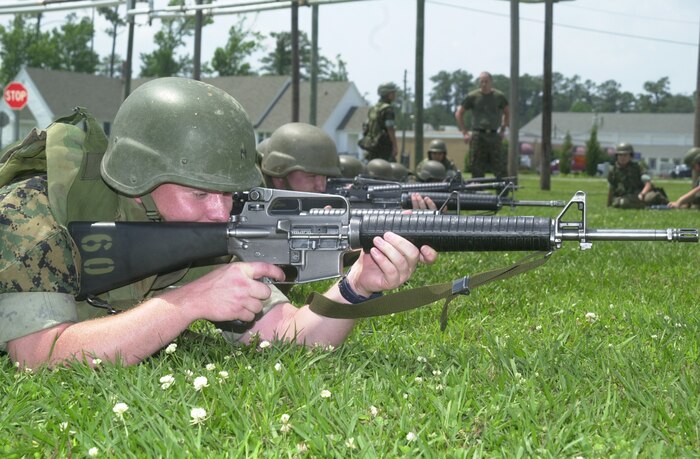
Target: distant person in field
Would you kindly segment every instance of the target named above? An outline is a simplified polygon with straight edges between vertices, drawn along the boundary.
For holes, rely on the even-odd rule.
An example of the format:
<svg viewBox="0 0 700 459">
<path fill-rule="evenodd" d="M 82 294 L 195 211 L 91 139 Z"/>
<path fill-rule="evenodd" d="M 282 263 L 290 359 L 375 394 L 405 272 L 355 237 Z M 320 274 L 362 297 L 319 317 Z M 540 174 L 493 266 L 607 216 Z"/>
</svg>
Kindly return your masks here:
<svg viewBox="0 0 700 459">
<path fill-rule="evenodd" d="M 608 176 L 609 190 L 606 206 L 625 209 L 640 209 L 647 206 L 667 204 L 668 200 L 663 190 L 654 187 L 649 175 L 645 174 L 639 163 L 633 161 L 634 147 L 628 143 L 620 143 L 615 150 L 616 161 Z"/>
<path fill-rule="evenodd" d="M 502 144 L 505 133 L 509 125 L 509 109 L 507 97 L 500 91 L 493 88 L 493 79 L 491 74 L 487 72 L 482 72 L 479 77 L 479 89 L 469 92 L 455 112 L 456 125 L 463 135 L 464 142 L 469 144 L 469 158 L 472 178 L 484 177 L 486 171 L 489 166 L 496 177 L 500 178 L 506 175 L 506 167 Z M 472 111 L 472 125 L 470 130 L 465 128 L 464 115 L 468 110 Z"/>
</svg>

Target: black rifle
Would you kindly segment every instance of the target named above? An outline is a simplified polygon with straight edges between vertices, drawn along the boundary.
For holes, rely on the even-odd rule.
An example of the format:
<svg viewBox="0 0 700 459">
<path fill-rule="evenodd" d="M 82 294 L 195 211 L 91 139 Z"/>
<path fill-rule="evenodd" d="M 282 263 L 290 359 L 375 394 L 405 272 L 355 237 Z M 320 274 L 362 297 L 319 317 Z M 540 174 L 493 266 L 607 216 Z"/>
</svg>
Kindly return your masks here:
<svg viewBox="0 0 700 459">
<path fill-rule="evenodd" d="M 297 274 L 287 282 L 302 283 L 342 276 L 342 256 L 351 250 L 371 248 L 374 237 L 389 231 L 399 234 L 418 246 L 426 244 L 439 251 L 552 251 L 560 247 L 564 241 L 578 241 L 582 249 L 590 249 L 592 241 L 659 241 L 698 242 L 698 229 L 591 229 L 586 226 L 585 193 L 578 191 L 556 219 L 528 216 L 479 216 L 412 214 L 387 212 L 366 216 L 353 215 L 349 202 L 343 197 L 323 194 L 256 188 L 249 192 L 235 193 L 233 213 L 228 223 L 72 222 L 67 227 L 81 254 L 81 288 L 77 299 L 99 294 L 153 275 L 175 271 L 196 261 L 231 254 L 246 262 L 261 261 L 294 268 Z M 571 221 L 565 220 L 565 214 L 578 210 L 578 217 Z"/>
</svg>

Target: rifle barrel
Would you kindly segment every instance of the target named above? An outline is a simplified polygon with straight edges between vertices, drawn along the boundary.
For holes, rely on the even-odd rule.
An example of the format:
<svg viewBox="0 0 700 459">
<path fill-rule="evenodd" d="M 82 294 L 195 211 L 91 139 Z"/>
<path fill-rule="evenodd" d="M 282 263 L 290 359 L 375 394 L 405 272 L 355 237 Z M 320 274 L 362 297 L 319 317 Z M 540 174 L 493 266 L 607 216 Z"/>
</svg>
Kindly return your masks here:
<svg viewBox="0 0 700 459">
<path fill-rule="evenodd" d="M 585 233 L 584 238 L 588 241 L 658 241 L 681 242 L 698 242 L 698 229 L 692 229 L 683 228 L 679 229 L 669 228 L 664 230 L 644 229 L 588 229 Z M 562 240 L 580 240 L 581 236 L 577 230 L 562 230 Z"/>
</svg>

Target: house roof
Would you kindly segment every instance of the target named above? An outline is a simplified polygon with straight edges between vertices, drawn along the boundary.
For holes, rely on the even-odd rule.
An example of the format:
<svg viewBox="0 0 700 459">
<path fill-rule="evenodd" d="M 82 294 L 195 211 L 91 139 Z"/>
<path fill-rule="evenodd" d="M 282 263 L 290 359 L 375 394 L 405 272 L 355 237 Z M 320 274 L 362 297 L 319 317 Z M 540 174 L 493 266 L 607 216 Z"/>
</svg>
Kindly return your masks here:
<svg viewBox="0 0 700 459">
<path fill-rule="evenodd" d="M 588 137 L 594 123 L 598 124 L 598 135 L 602 136 L 608 133 L 614 133 L 623 136 L 628 135 L 635 136 L 652 133 L 664 135 L 687 135 L 693 133 L 694 114 L 688 113 L 586 113 L 555 112 L 552 115 L 552 131 L 554 137 L 564 137 L 568 131 L 574 137 Z M 541 137 L 542 121 L 542 115 L 539 114 L 519 130 L 521 134 Z"/>
<path fill-rule="evenodd" d="M 121 102 L 122 94 L 122 85 L 119 79 L 89 74 L 34 68 L 26 68 L 26 71 L 40 92 L 42 96 L 55 116 L 60 116 L 72 113 L 73 108 L 77 106 L 84 107 L 99 120 L 112 120 Z M 31 118 L 30 110 L 22 110 L 22 118 Z"/>
<path fill-rule="evenodd" d="M 122 101 L 123 83 L 121 79 L 89 74 L 34 68 L 25 69 L 55 117 L 71 113 L 73 108 L 78 105 L 85 107 L 96 119 L 106 121 L 113 120 Z M 281 125 L 291 121 L 291 106 L 292 90 L 290 76 L 228 76 L 226 77 L 205 78 L 201 80 L 220 88 L 230 94 L 240 102 L 248 114 L 255 129 L 264 132 L 271 132 Z M 317 123 L 320 127 L 325 124 L 349 92 L 353 84 L 349 82 L 319 82 L 317 88 Z M 362 122 L 366 116 L 367 107 L 359 107 L 354 114 L 341 113 L 345 118 L 340 124 L 351 130 L 361 131 Z M 305 121 L 309 120 L 310 82 L 300 82 L 300 120 Z M 139 78 L 132 80 L 132 91 L 153 78 Z M 32 115 L 27 109 L 21 112 L 22 119 L 31 119 Z"/>
<path fill-rule="evenodd" d="M 352 83 L 348 82 L 332 82 L 319 82 L 317 86 L 317 125 L 323 126 L 349 89 Z M 291 84 L 284 92 L 269 114 L 257 128 L 263 132 L 272 132 L 278 127 L 286 123 L 291 122 L 292 90 Z M 308 122 L 310 110 L 310 82 L 301 82 L 299 89 L 299 97 L 300 101 L 299 114 L 299 120 L 303 122 Z"/>
</svg>

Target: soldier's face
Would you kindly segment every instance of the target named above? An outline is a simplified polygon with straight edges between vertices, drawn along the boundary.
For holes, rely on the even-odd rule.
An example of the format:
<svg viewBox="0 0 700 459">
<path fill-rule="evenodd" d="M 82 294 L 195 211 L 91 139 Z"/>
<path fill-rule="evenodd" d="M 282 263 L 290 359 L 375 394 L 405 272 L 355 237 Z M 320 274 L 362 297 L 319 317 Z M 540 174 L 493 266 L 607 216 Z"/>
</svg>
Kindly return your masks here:
<svg viewBox="0 0 700 459">
<path fill-rule="evenodd" d="M 616 155 L 616 159 L 617 163 L 621 166 L 625 166 L 629 163 L 631 159 L 631 155 L 628 153 L 621 153 L 623 154 L 618 154 Z"/>
<path fill-rule="evenodd" d="M 325 192 L 326 188 L 327 176 L 309 173 L 302 171 L 293 171 L 286 176 L 286 180 L 288 188 L 293 191 L 306 192 L 314 192 L 321 193 Z M 284 188 L 284 186 L 278 187 L 275 180 L 273 180 L 276 188 Z M 277 179 L 281 181 L 285 179 Z"/>
<path fill-rule="evenodd" d="M 434 152 L 430 152 L 430 159 L 441 162 L 442 161 L 445 159 L 445 153 L 443 152 L 432 151 Z"/>
<path fill-rule="evenodd" d="M 490 77 L 486 75 L 481 75 L 479 79 L 479 85 L 481 92 L 486 94 L 487 93 L 491 92 L 492 88 L 492 81 Z"/>
<path fill-rule="evenodd" d="M 151 194 L 162 217 L 167 221 L 208 222 L 227 222 L 232 208 L 232 194 L 197 189 L 175 184 L 163 184 L 154 189 Z"/>
</svg>

